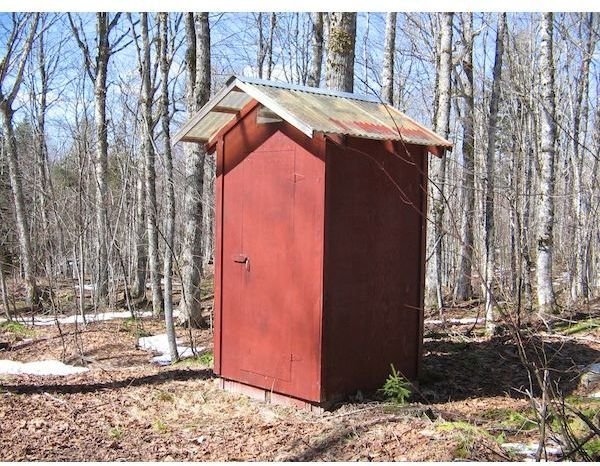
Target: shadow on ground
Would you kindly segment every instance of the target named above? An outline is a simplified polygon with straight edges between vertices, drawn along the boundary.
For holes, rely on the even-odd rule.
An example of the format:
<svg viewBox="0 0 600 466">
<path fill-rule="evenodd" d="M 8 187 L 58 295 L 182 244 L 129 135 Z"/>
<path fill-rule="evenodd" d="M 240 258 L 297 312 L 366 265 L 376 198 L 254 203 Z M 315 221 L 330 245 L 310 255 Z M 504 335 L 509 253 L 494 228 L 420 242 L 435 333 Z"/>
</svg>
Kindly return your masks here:
<svg viewBox="0 0 600 466">
<path fill-rule="evenodd" d="M 507 395 L 514 398 L 522 398 L 526 396 L 523 391 L 530 388 L 528 373 L 520 359 L 517 346 L 509 337 L 495 337 L 488 340 L 456 342 L 445 340 L 426 341 L 424 345 L 423 370 L 420 382 L 420 390 L 425 400 L 431 403 L 462 400 L 477 397 L 486 397 Z M 528 358 L 542 366 L 541 361 L 547 360 L 546 366 L 550 369 L 552 381 L 557 384 L 563 395 L 567 396 L 578 387 L 582 368 L 599 360 L 600 352 L 584 344 L 573 341 L 543 341 L 538 337 L 531 337 L 525 342 Z M 539 390 L 534 386 L 534 394 L 539 396 Z"/>
<path fill-rule="evenodd" d="M 156 374 L 139 377 L 128 377 L 123 379 L 104 382 L 90 383 L 56 384 L 36 384 L 0 385 L 5 390 L 14 394 L 29 394 L 40 393 L 63 394 L 83 394 L 106 390 L 113 390 L 130 387 L 147 385 L 150 386 L 158 385 L 172 381 L 201 380 L 210 379 L 214 377 L 213 371 L 209 369 L 196 370 L 188 369 L 177 369 L 175 370 L 162 371 Z"/>
</svg>

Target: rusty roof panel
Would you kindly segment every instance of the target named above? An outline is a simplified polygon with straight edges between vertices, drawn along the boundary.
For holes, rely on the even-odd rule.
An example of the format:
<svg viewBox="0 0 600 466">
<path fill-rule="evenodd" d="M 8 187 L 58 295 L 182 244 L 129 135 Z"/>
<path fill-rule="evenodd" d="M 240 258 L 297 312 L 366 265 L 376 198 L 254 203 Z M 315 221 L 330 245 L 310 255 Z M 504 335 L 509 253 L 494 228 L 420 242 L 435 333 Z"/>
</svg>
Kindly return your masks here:
<svg viewBox="0 0 600 466">
<path fill-rule="evenodd" d="M 401 140 L 411 144 L 448 148 L 452 147 L 451 143 L 418 123 L 393 107 L 379 102 L 376 98 L 305 87 L 246 78 L 232 77 L 228 82 L 228 87 L 219 92 L 175 137 L 175 141 L 207 141 L 233 118 L 233 113 L 220 113 L 225 109 L 231 112 L 234 108 L 239 110 L 253 98 L 291 124 L 310 136 L 317 132 L 352 136 L 362 138 L 382 140 Z"/>
</svg>

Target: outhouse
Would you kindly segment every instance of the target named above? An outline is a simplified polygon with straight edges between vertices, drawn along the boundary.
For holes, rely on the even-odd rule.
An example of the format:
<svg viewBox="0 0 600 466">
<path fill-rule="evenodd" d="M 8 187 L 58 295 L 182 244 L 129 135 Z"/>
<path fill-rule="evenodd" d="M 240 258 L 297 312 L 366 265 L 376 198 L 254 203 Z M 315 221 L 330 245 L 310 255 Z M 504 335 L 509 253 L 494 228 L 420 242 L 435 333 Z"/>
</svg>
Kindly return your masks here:
<svg viewBox="0 0 600 466">
<path fill-rule="evenodd" d="M 452 144 L 392 107 L 372 97 L 232 76 L 224 87 L 179 131 L 174 140 L 204 144 L 209 153 L 217 153 L 214 336 L 214 372 L 220 376 L 223 387 L 274 401 L 287 401 L 298 405 L 323 406 L 348 395 L 380 388 L 390 373 L 391 364 L 409 379 L 418 376 L 422 339 L 428 153 L 442 155 Z"/>
</svg>

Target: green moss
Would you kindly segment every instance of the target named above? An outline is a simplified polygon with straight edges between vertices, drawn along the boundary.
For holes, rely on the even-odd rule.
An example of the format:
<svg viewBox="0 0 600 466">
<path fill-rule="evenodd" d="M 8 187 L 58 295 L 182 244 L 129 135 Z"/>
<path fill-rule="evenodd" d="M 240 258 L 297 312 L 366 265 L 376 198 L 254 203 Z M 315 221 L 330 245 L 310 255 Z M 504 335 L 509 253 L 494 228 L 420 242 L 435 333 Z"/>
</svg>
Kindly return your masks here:
<svg viewBox="0 0 600 466">
<path fill-rule="evenodd" d="M 152 425 L 153 429 L 154 430 L 159 433 L 165 433 L 169 430 L 168 429 L 167 425 L 160 419 L 155 419 Z"/>
<path fill-rule="evenodd" d="M 108 436 L 112 438 L 118 440 L 122 438 L 124 434 L 124 429 L 120 426 L 115 426 L 110 429 L 109 428 Z"/>
<path fill-rule="evenodd" d="M 208 351 L 201 354 L 201 355 L 190 358 L 187 358 L 179 361 L 174 364 L 175 366 L 184 367 L 190 367 L 199 366 L 212 368 L 214 363 L 214 357 L 212 352 Z"/>
<path fill-rule="evenodd" d="M 592 458 L 592 460 L 596 461 L 600 460 L 600 439 L 593 439 L 586 443 L 583 447 L 584 451 Z"/>
<path fill-rule="evenodd" d="M 482 418 L 494 421 L 503 427 L 520 430 L 521 431 L 530 431 L 536 429 L 538 425 L 533 411 L 529 408 L 523 411 L 512 410 L 507 408 L 493 408 L 482 413 Z"/>
<path fill-rule="evenodd" d="M 483 438 L 489 438 L 496 442 L 496 438 L 491 436 L 488 432 L 481 428 L 464 421 L 455 421 L 453 422 L 443 422 L 436 425 L 436 429 L 443 432 L 452 432 L 454 437 L 457 442 L 457 446 L 454 452 L 454 457 L 457 459 L 469 459 L 478 439 Z"/>
<path fill-rule="evenodd" d="M 558 326 L 557 330 L 558 330 L 564 335 L 571 335 L 596 328 L 600 327 L 600 319 L 594 318 L 574 323 L 569 323 L 562 326 Z"/>
<path fill-rule="evenodd" d="M 24 337 L 35 335 L 35 331 L 20 323 L 15 321 L 7 321 L 0 324 L 0 329 L 6 332 L 17 336 Z"/>
</svg>

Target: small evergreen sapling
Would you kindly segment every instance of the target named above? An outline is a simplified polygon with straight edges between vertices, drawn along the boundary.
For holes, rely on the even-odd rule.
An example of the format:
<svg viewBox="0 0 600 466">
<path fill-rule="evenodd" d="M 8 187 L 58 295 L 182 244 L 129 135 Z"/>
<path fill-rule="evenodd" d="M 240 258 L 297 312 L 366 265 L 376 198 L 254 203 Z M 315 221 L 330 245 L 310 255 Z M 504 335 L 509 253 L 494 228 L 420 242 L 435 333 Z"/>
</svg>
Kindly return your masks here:
<svg viewBox="0 0 600 466">
<path fill-rule="evenodd" d="M 386 398 L 391 400 L 398 404 L 405 404 L 411 394 L 410 386 L 410 382 L 396 370 L 393 364 L 391 364 L 391 373 L 388 377 L 385 383 L 381 389 Z"/>
</svg>

